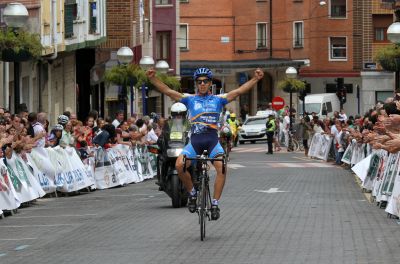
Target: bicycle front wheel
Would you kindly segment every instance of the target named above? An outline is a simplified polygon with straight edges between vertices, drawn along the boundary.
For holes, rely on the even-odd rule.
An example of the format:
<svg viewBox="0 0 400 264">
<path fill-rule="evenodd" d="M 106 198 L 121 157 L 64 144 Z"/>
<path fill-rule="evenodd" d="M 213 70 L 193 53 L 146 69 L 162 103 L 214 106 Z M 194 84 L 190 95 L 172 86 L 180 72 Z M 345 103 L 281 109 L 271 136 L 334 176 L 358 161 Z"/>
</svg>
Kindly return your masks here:
<svg viewBox="0 0 400 264">
<path fill-rule="evenodd" d="M 206 206 L 207 204 L 207 193 L 208 187 L 207 189 L 205 177 L 203 177 L 201 181 L 201 187 L 200 210 L 199 214 L 200 218 L 200 235 L 201 241 L 203 241 L 205 237 L 206 233 L 206 226 L 207 210 Z"/>
</svg>

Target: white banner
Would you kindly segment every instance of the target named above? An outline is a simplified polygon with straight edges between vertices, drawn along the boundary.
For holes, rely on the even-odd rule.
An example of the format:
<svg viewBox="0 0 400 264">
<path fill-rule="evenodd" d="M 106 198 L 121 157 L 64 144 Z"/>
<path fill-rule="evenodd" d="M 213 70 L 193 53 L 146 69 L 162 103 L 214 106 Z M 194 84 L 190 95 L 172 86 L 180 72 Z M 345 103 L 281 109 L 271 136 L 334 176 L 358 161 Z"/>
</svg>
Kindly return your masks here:
<svg viewBox="0 0 400 264">
<path fill-rule="evenodd" d="M 321 159 L 325 161 L 329 160 L 328 159 L 329 152 L 331 148 L 333 138 L 327 135 L 316 133 L 313 137 L 311 142 L 309 151 L 308 156 L 313 157 Z"/>
<path fill-rule="evenodd" d="M 4 164 L 2 159 L 0 162 L 0 211 L 3 210 L 12 210 L 18 208 L 20 205 L 20 201 L 16 198 L 15 194 L 15 190 L 12 184 L 8 175 L 7 167 Z"/>
<path fill-rule="evenodd" d="M 34 175 L 40 184 L 43 190 L 47 193 L 53 193 L 56 189 L 55 180 L 56 172 L 54 167 L 50 160 L 47 150 L 44 148 L 39 147 L 32 149 L 31 153 L 27 154 L 27 158 L 31 167 L 32 167 Z"/>
</svg>

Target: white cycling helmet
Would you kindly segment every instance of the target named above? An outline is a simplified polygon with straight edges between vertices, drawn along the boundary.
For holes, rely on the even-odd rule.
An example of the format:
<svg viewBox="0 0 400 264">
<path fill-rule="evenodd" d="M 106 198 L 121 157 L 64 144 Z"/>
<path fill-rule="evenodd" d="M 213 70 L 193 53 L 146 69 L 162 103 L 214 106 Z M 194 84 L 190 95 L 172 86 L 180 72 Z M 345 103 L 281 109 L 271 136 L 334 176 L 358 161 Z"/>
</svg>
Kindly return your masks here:
<svg viewBox="0 0 400 264">
<path fill-rule="evenodd" d="M 61 115 L 59 116 L 58 117 L 58 124 L 64 125 L 68 123 L 69 119 L 66 115 Z"/>
<path fill-rule="evenodd" d="M 57 125 L 53 126 L 53 130 L 59 130 L 61 131 L 65 128 L 60 124 L 55 124 Z"/>
<path fill-rule="evenodd" d="M 172 116 L 179 115 L 186 115 L 187 109 L 185 105 L 183 103 L 177 102 L 178 103 L 174 103 L 171 107 L 171 114 Z"/>
</svg>

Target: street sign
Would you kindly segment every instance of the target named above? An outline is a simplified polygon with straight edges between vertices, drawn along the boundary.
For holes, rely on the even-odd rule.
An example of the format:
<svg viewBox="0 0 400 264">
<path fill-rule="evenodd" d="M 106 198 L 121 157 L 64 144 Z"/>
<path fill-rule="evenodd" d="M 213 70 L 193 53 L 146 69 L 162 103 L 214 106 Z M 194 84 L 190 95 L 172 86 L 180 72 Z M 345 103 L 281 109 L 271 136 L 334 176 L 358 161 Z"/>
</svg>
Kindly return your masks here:
<svg viewBox="0 0 400 264">
<path fill-rule="evenodd" d="M 285 103 L 284 99 L 281 97 L 277 96 L 273 98 L 272 103 L 272 108 L 277 111 L 283 108 Z"/>
</svg>

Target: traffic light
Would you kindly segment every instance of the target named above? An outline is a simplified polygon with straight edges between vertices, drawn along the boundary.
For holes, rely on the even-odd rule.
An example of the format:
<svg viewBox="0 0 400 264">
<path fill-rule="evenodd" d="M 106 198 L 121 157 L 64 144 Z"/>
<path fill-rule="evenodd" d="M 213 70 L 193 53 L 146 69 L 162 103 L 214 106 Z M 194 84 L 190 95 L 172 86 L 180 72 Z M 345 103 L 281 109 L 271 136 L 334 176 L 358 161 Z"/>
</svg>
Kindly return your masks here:
<svg viewBox="0 0 400 264">
<path fill-rule="evenodd" d="M 346 103 L 347 88 L 345 87 L 344 82 L 344 78 L 337 78 L 336 81 L 337 84 L 336 89 L 336 94 L 338 97 L 340 101 L 341 107 L 342 109 L 343 104 Z"/>
</svg>

